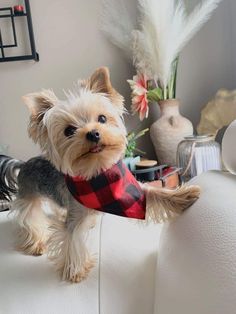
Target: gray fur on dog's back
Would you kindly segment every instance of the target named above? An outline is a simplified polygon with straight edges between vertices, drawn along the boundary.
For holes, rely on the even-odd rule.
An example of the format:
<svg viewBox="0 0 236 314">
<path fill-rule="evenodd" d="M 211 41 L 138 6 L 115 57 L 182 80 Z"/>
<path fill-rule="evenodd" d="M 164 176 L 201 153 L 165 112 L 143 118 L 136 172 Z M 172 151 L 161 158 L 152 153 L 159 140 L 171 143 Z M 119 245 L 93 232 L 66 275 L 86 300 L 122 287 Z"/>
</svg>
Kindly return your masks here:
<svg viewBox="0 0 236 314">
<path fill-rule="evenodd" d="M 20 172 L 18 176 L 18 186 L 19 188 L 18 193 L 18 197 L 22 198 L 33 197 L 47 197 L 51 199 L 57 203 L 60 207 L 65 207 L 68 201 L 69 194 L 65 182 L 64 175 L 58 171 L 56 169 L 50 162 L 42 157 L 35 157 L 26 162 L 21 168 Z"/>
</svg>

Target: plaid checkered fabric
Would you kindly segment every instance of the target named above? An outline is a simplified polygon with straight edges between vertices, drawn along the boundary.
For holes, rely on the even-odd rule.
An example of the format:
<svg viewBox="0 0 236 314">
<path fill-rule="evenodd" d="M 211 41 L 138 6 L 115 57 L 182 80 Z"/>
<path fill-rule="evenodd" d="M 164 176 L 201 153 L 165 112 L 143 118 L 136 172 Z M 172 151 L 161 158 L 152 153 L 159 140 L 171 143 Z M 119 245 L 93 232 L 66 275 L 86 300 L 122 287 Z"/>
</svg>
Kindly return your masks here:
<svg viewBox="0 0 236 314">
<path fill-rule="evenodd" d="M 110 169 L 103 172 L 90 180 L 85 180 L 82 176 L 72 177 L 66 174 L 65 178 L 68 189 L 77 201 L 86 207 L 108 213 L 131 218 L 141 219 L 145 219 L 146 203 L 145 195 L 135 178 L 121 160 Z"/>
</svg>

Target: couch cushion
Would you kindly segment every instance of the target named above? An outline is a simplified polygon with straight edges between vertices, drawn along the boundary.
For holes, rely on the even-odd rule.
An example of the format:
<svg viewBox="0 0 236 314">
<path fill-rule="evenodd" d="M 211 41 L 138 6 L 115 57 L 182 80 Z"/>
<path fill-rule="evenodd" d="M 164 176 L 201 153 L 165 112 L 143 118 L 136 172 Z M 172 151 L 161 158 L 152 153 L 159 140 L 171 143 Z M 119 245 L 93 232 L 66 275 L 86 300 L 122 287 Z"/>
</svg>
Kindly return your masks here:
<svg viewBox="0 0 236 314">
<path fill-rule="evenodd" d="M 153 314 L 154 304 L 155 271 L 156 269 L 157 253 L 161 228 L 163 226 L 150 224 L 144 227 L 140 222 L 138 223 L 128 219 L 111 215 L 104 215 L 102 225 L 101 260 L 100 297 L 101 303 L 100 314 Z"/>
<path fill-rule="evenodd" d="M 98 217 L 97 226 L 90 231 L 89 242 L 90 251 L 97 254 L 98 262 L 86 281 L 76 284 L 61 282 L 57 275 L 51 262 L 44 256 L 38 257 L 26 256 L 14 250 L 14 237 L 13 232 L 14 228 L 11 219 L 7 217 L 7 213 L 0 213 L 0 313 L 9 314 L 83 314 L 95 314 L 99 313 L 106 314 L 153 314 L 154 296 L 153 292 L 155 276 L 156 255 L 161 225 L 144 227 L 134 222 L 136 220 L 106 214 L 102 217 Z"/>
<path fill-rule="evenodd" d="M 228 173 L 214 171 L 205 173 L 194 179 L 191 183 L 199 184 L 202 189 L 200 199 L 188 210 L 174 221 L 164 226 L 162 232 L 160 241 L 158 265 L 156 275 L 156 301 L 155 314 L 231 314 L 236 312 L 236 192 L 236 177 Z"/>
<path fill-rule="evenodd" d="M 98 264 L 92 271 L 88 279 L 78 284 L 73 284 L 61 282 L 57 275 L 51 262 L 49 262 L 45 256 L 35 257 L 24 255 L 14 250 L 14 238 L 13 231 L 14 227 L 11 220 L 7 217 L 7 213 L 0 213 L 0 313 L 9 314 L 57 314 L 74 313 L 94 314 L 98 313 Z M 93 249 L 96 250 L 99 244 L 99 227 L 93 229 L 90 236 L 94 242 Z"/>
</svg>

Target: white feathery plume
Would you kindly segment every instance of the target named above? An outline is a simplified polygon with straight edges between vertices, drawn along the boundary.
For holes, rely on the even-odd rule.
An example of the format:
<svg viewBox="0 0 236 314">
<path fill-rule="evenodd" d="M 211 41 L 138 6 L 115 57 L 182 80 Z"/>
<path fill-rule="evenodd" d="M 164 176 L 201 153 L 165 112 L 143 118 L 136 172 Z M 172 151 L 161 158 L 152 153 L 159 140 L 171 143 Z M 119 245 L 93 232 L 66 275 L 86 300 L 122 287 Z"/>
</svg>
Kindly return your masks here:
<svg viewBox="0 0 236 314">
<path fill-rule="evenodd" d="M 181 50 L 186 44 L 209 18 L 221 0 L 208 0 L 198 5 L 188 17 L 183 0 L 178 0 L 176 4 L 174 0 L 138 0 L 140 8 L 141 18 L 140 22 L 141 30 L 135 33 L 135 50 L 133 51 L 135 64 L 136 68 L 141 68 L 149 62 L 148 71 L 152 70 L 152 75 L 154 79 L 158 79 L 164 89 L 167 85 L 171 74 L 171 67 L 172 63 L 179 54 Z"/>
<path fill-rule="evenodd" d="M 133 58 L 133 62 L 135 66 L 137 73 L 141 73 L 147 76 L 148 80 L 154 78 L 153 71 L 151 64 L 153 63 L 147 55 L 146 44 L 146 38 L 144 38 L 144 34 L 137 30 L 132 31 L 132 38 Z"/>
<path fill-rule="evenodd" d="M 101 17 L 101 29 L 112 43 L 117 46 L 122 50 L 123 50 L 126 56 L 127 57 L 132 60 L 132 48 L 131 35 L 132 31 L 136 28 L 136 22 L 134 18 L 130 13 L 127 7 L 125 0 L 103 0 L 103 7 Z"/>
<path fill-rule="evenodd" d="M 180 36 L 178 51 L 180 51 L 185 45 L 200 29 L 209 19 L 211 16 L 213 12 L 217 7 L 221 0 L 209 0 L 198 4 L 193 11 L 187 17 L 185 22 L 186 24 L 182 31 L 181 38 Z"/>
<path fill-rule="evenodd" d="M 173 29 L 172 25 L 174 13 L 174 0 L 139 0 L 141 16 L 140 22 L 141 30 L 136 32 L 136 37 L 137 43 L 136 47 L 140 46 L 140 48 L 145 52 L 139 55 L 143 56 L 141 61 L 137 55 L 137 51 L 133 50 L 134 60 L 139 61 L 137 66 L 140 67 L 140 64 L 145 64 L 149 63 L 149 69 L 154 79 L 159 79 L 164 86 L 166 85 L 169 72 L 168 61 L 172 57 L 171 52 L 171 46 L 173 39 L 172 33 Z"/>
</svg>

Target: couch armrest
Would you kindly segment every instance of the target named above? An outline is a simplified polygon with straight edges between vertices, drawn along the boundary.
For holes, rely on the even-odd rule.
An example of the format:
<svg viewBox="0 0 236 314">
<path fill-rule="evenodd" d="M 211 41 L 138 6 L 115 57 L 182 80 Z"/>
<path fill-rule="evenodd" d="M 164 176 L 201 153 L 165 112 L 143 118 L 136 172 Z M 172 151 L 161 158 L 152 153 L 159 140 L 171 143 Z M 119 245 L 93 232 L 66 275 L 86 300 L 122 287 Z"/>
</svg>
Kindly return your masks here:
<svg viewBox="0 0 236 314">
<path fill-rule="evenodd" d="M 14 231 L 15 226 L 5 212 L 0 212 L 0 313 L 14 314 L 18 313 L 31 314 L 65 314 L 83 313 L 88 314 L 153 314 L 156 259 L 161 225 L 152 225 L 144 226 L 134 220 L 107 214 L 102 217 L 98 215 L 96 226 L 90 230 L 88 238 L 88 246 L 91 253 L 97 257 L 97 262 L 86 280 L 78 284 L 72 284 L 61 281 L 52 264 L 45 256 L 37 257 L 24 255 L 14 249 L 15 236 Z"/>
<path fill-rule="evenodd" d="M 156 287 L 155 314 L 230 314 L 235 313 L 236 309 L 236 189 L 236 177 L 228 173 L 214 171 L 205 173 L 194 179 L 191 183 L 198 184 L 203 189 L 199 200 L 188 210 L 174 221 L 165 225 L 162 230 L 156 276 Z"/>
</svg>

